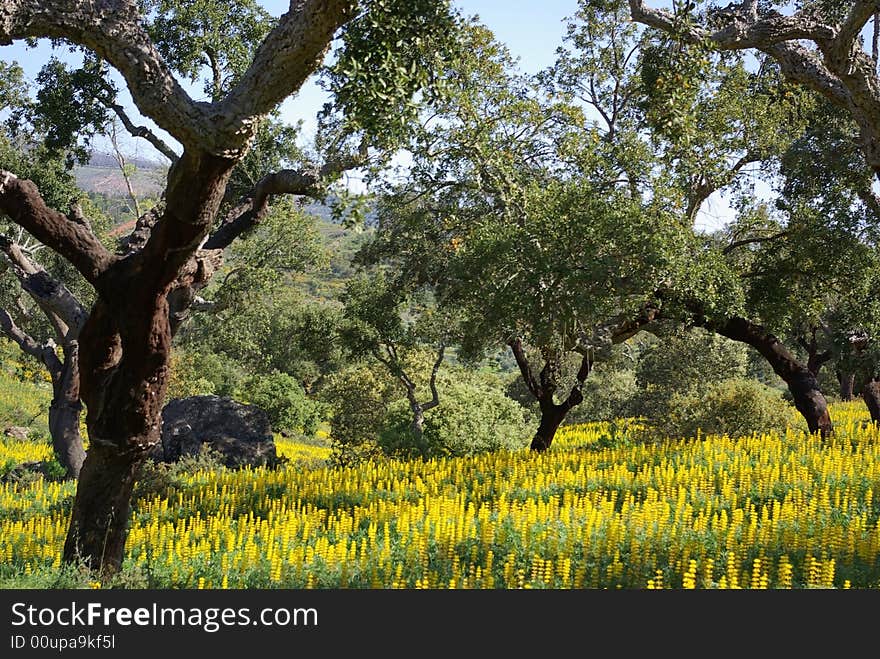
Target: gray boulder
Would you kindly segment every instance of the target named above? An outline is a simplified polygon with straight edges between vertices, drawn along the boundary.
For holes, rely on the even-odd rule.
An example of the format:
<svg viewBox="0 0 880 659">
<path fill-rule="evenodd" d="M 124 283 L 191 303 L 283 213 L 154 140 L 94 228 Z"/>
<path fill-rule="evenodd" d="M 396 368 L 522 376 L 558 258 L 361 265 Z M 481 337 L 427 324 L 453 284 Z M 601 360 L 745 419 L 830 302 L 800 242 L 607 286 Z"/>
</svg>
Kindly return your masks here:
<svg viewBox="0 0 880 659">
<path fill-rule="evenodd" d="M 29 429 L 25 427 L 15 426 L 9 426 L 4 429 L 3 433 L 5 436 L 20 440 L 27 440 L 29 437 Z"/>
<path fill-rule="evenodd" d="M 174 462 L 185 456 L 198 456 L 202 446 L 206 446 L 220 454 L 226 467 L 276 465 L 278 460 L 270 423 L 266 412 L 254 405 L 246 405 L 227 397 L 207 395 L 170 400 L 162 410 L 162 428 L 161 443 L 154 448 L 150 456 L 157 461 Z"/>
</svg>

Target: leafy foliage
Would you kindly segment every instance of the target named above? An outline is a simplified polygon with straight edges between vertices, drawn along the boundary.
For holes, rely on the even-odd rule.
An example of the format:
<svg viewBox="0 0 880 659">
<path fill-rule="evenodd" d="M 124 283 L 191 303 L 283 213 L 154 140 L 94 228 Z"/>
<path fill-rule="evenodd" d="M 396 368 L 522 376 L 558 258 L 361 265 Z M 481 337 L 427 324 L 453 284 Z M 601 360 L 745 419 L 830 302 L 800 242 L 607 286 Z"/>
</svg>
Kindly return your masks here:
<svg viewBox="0 0 880 659">
<path fill-rule="evenodd" d="M 325 124 L 332 126 L 335 112 L 344 116 L 336 130 L 336 141 L 349 135 L 366 135 L 374 145 L 385 148 L 400 142 L 417 118 L 419 106 L 416 96 L 421 93 L 433 98 L 441 94 L 444 89 L 436 72 L 445 68 L 459 51 L 458 17 L 447 0 L 361 0 L 356 15 L 348 24 L 342 35 L 331 65 L 325 68 L 321 83 L 333 96 L 334 102 L 323 111 Z"/>
<path fill-rule="evenodd" d="M 267 412 L 272 426 L 274 430 L 289 433 L 300 433 L 306 435 L 314 435 L 323 416 L 323 408 L 308 398 L 301 384 L 288 374 L 275 371 L 270 373 L 254 375 L 244 381 L 239 389 L 237 398 L 247 403 L 253 404 Z"/>
<path fill-rule="evenodd" d="M 668 400 L 667 407 L 657 424 L 657 430 L 670 437 L 693 437 L 699 434 L 726 434 L 732 437 L 739 437 L 768 432 L 784 432 L 792 418 L 792 408 L 783 398 L 780 391 L 749 379 L 734 378 L 725 380 L 709 382 L 702 388 L 695 388 L 684 394 L 675 394 Z"/>
<path fill-rule="evenodd" d="M 439 384 L 442 405 L 426 412 L 424 433 L 418 438 L 411 431 L 411 413 L 406 401 L 398 400 L 390 406 L 376 441 L 385 454 L 400 458 L 458 456 L 473 455 L 485 452 L 503 450 L 516 450 L 524 448 L 530 438 L 527 422 L 529 421 L 522 408 L 504 394 L 498 386 L 473 376 L 460 378 L 447 376 Z"/>
<path fill-rule="evenodd" d="M 645 346 L 636 363 L 635 378 L 639 391 L 632 413 L 636 416 L 641 416 L 660 423 L 670 411 L 671 399 L 688 395 L 692 392 L 704 390 L 715 383 L 734 378 L 744 378 L 747 371 L 748 359 L 746 346 L 698 328 L 686 330 L 671 327 L 660 338 Z"/>
<path fill-rule="evenodd" d="M 319 394 L 319 399 L 328 406 L 330 413 L 331 463 L 343 466 L 355 464 L 379 454 L 376 438 L 381 428 L 389 405 L 402 395 L 386 370 L 361 364 L 334 372 L 327 379 Z"/>
</svg>

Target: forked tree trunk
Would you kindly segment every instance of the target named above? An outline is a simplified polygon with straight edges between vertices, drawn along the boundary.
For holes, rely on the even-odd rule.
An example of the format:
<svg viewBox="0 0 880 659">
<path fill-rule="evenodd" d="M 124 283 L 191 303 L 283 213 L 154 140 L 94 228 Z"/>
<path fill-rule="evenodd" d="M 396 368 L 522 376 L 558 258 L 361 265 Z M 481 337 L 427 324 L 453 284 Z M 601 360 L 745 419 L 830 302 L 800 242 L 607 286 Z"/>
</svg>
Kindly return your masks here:
<svg viewBox="0 0 880 659">
<path fill-rule="evenodd" d="M 543 368 L 536 379 L 526 355 L 522 340 L 517 338 L 509 343 L 523 379 L 530 392 L 538 401 L 541 413 L 539 425 L 530 445 L 530 450 L 538 453 L 547 451 L 552 444 L 556 433 L 569 411 L 583 401 L 582 387 L 593 367 L 593 356 L 591 351 L 585 351 L 581 356 L 581 362 L 576 378 L 576 382 L 564 401 L 560 403 L 554 402 L 554 394 L 558 388 L 558 378 L 561 354 L 554 350 L 542 350 Z"/>
<path fill-rule="evenodd" d="M 160 441 L 162 408 L 168 384 L 172 331 L 167 295 L 172 286 L 186 277 L 198 277 L 201 266 L 188 273 L 196 247 L 200 244 L 221 201 L 233 162 L 212 156 L 184 154 L 169 173 L 165 217 L 155 227 L 142 250 L 119 263 L 102 281 L 99 295 L 80 334 L 80 395 L 87 408 L 86 423 L 91 443 L 80 476 L 63 555 L 65 563 L 81 562 L 105 574 L 117 572 L 123 561 L 131 495 L 138 470 L 154 445 Z"/>
<path fill-rule="evenodd" d="M 125 319 L 119 322 L 100 298 L 96 303 L 80 337 L 83 350 L 80 366 L 81 395 L 87 406 L 86 424 L 89 432 L 90 446 L 80 474 L 63 555 L 66 563 L 84 562 L 90 568 L 105 574 L 115 573 L 122 565 L 128 528 L 131 496 L 137 473 L 151 448 L 159 441 L 161 429 L 161 408 L 167 387 L 171 337 L 169 319 L 164 298 L 158 298 L 153 304 L 142 306 L 139 314 L 132 308 L 120 315 Z M 122 354 L 123 334 L 126 342 L 137 343 L 144 347 L 130 356 Z"/>
<path fill-rule="evenodd" d="M 873 378 L 865 383 L 862 390 L 862 396 L 870 413 L 871 419 L 874 424 L 880 422 L 880 382 L 875 378 Z"/>
<path fill-rule="evenodd" d="M 833 427 L 826 400 L 820 389 L 815 375 L 803 364 L 772 334 L 760 325 L 741 317 L 734 317 L 719 323 L 706 323 L 705 327 L 731 339 L 751 345 L 768 361 L 776 374 L 787 384 L 796 408 L 806 420 L 810 433 L 820 433 L 823 438 L 833 434 Z"/>
<path fill-rule="evenodd" d="M 60 372 L 53 375 L 53 397 L 48 413 L 49 428 L 55 454 L 60 464 L 64 467 L 68 477 L 78 478 L 86 455 L 80 431 L 80 423 L 82 407 L 79 394 L 78 346 L 75 342 L 64 347 L 65 355 Z"/>
</svg>

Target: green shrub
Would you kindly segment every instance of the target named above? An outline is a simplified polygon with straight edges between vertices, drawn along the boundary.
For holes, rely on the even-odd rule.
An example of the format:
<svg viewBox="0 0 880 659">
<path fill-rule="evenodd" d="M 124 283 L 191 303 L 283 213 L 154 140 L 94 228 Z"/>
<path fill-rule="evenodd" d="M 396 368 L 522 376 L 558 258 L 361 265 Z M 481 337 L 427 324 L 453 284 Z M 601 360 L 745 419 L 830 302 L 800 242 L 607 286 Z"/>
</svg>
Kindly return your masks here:
<svg viewBox="0 0 880 659">
<path fill-rule="evenodd" d="M 643 351 L 636 366 L 636 381 L 640 390 L 636 398 L 632 414 L 650 419 L 660 419 L 665 416 L 671 397 L 684 395 L 696 388 L 703 387 L 708 383 L 718 382 L 733 378 L 745 378 L 748 366 L 748 349 L 745 345 L 698 328 L 671 331 Z"/>
<path fill-rule="evenodd" d="M 390 403 L 402 394 L 396 390 L 393 381 L 384 369 L 374 369 L 367 366 L 356 366 L 331 374 L 324 383 L 318 397 L 329 409 L 331 452 L 330 463 L 337 465 L 350 465 L 377 455 L 380 451 L 376 443 L 376 437 L 381 428 Z"/>
<path fill-rule="evenodd" d="M 172 354 L 170 379 L 167 400 L 200 395 L 232 396 L 242 379 L 237 367 L 232 360 L 210 353 L 191 350 L 175 350 Z"/>
<path fill-rule="evenodd" d="M 440 405 L 426 412 L 423 436 L 418 439 L 411 430 L 412 414 L 406 400 L 395 401 L 390 407 L 377 441 L 385 454 L 398 457 L 411 458 L 416 457 L 463 456 L 503 449 L 520 449 L 527 445 L 530 435 L 531 423 L 526 418 L 527 412 L 499 388 L 473 378 L 468 380 L 440 383 Z"/>
<path fill-rule="evenodd" d="M 654 422 L 655 427 L 668 437 L 694 437 L 699 432 L 703 434 L 726 434 L 732 437 L 746 436 L 756 432 L 784 431 L 791 416 L 791 409 L 779 391 L 754 380 L 739 378 L 732 378 L 708 385 L 702 389 L 696 388 L 685 394 L 676 394 L 669 398 L 667 412 Z"/>
<path fill-rule="evenodd" d="M 273 429 L 280 432 L 299 433 L 306 435 L 314 435 L 323 417 L 323 406 L 308 397 L 300 383 L 290 375 L 276 371 L 266 375 L 254 375 L 244 381 L 239 390 L 237 396 L 243 402 L 255 405 L 266 411 Z"/>
<path fill-rule="evenodd" d="M 639 391 L 634 371 L 618 369 L 603 369 L 600 364 L 589 376 L 582 387 L 584 400 L 570 411 L 565 420 L 565 424 L 576 424 L 597 421 L 609 421 L 630 416 L 634 407 L 634 401 Z"/>
</svg>

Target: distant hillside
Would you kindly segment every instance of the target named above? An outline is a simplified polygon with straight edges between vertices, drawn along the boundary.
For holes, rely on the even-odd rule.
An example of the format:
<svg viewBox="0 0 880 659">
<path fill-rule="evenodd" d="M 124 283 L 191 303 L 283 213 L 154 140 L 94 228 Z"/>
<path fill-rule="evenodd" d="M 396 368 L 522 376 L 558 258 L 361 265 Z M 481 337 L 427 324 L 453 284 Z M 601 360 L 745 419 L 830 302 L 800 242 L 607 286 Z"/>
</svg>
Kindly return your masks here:
<svg viewBox="0 0 880 659">
<path fill-rule="evenodd" d="M 77 167 L 74 172 L 78 186 L 85 191 L 101 194 L 110 197 L 120 197 L 128 195 L 124 178 L 114 157 L 110 154 L 94 153 L 88 165 Z M 135 166 L 135 171 L 132 177 L 132 186 L 137 196 L 142 198 L 158 195 L 164 186 L 164 181 L 166 166 L 158 162 L 142 159 L 132 158 L 128 161 Z"/>
</svg>

